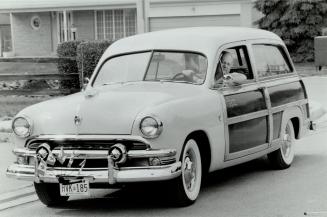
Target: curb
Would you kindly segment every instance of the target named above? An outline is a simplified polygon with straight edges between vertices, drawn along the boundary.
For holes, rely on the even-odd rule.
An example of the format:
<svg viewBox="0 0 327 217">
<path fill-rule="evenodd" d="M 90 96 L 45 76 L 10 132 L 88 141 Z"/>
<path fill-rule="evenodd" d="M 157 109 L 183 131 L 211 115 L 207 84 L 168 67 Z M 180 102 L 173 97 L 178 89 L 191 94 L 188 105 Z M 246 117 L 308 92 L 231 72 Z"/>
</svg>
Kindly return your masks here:
<svg viewBox="0 0 327 217">
<path fill-rule="evenodd" d="M 0 211 L 10 208 L 11 208 L 24 204 L 36 201 L 38 200 L 38 198 L 35 192 L 34 187 L 31 183 L 30 185 L 24 186 L 21 187 L 15 190 L 6 192 L 0 194 Z"/>
</svg>

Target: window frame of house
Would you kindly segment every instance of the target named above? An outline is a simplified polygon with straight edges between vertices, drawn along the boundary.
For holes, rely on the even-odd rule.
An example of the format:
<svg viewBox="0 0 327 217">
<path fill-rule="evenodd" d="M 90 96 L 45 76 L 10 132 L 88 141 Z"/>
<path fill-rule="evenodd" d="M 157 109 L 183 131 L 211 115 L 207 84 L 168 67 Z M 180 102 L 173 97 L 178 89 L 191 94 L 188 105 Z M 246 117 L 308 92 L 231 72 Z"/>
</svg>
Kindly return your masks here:
<svg viewBox="0 0 327 217">
<path fill-rule="evenodd" d="M 134 19 L 135 19 L 134 24 L 135 30 L 134 34 L 137 34 L 137 9 L 134 7 L 130 7 L 132 8 L 118 8 L 112 9 L 98 10 L 94 10 L 94 17 L 95 35 L 95 39 L 98 40 L 112 40 L 114 41 L 120 38 L 116 38 L 116 32 L 115 11 L 117 11 L 122 10 L 123 24 L 123 37 L 120 37 L 123 38 L 129 36 L 131 36 L 126 34 L 127 33 L 126 28 L 126 10 L 130 10 L 131 9 L 135 10 L 135 15 Z M 112 28 L 113 32 L 111 33 L 113 37 L 111 39 L 107 37 L 106 28 L 106 18 L 106 13 L 107 11 L 111 11 L 112 21 Z M 98 31 L 99 33 L 98 26 L 98 13 L 102 13 L 101 17 L 102 21 L 103 29 L 102 35 L 103 33 L 103 37 L 99 38 L 99 36 Z"/>
<path fill-rule="evenodd" d="M 67 41 L 71 40 L 75 40 L 73 35 L 71 29 L 74 25 L 74 20 L 73 11 L 65 11 L 67 12 L 62 11 L 58 11 L 56 17 L 57 15 L 57 32 L 58 42 L 60 43 L 65 42 L 65 34 L 67 34 Z M 65 24 L 64 19 L 64 13 L 66 13 L 66 21 L 67 23 Z M 66 25 L 66 33 L 64 33 L 65 31 L 65 25 Z"/>
</svg>

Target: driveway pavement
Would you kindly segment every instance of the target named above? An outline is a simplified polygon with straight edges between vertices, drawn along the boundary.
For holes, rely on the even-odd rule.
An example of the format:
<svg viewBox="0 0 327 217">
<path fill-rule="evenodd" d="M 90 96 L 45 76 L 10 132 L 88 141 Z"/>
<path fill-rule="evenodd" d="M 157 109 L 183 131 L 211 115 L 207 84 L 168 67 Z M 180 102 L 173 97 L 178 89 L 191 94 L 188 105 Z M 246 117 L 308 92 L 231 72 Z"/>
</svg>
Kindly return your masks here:
<svg viewBox="0 0 327 217">
<path fill-rule="evenodd" d="M 12 148 L 13 150 L 12 144 L 8 143 L 0 143 L 0 194 L 7 192 L 8 192 L 18 189 L 16 188 L 21 188 L 32 185 L 32 183 L 30 182 L 13 179 L 6 177 L 6 171 L 7 167 L 15 161 L 15 157 L 12 153 Z"/>
</svg>

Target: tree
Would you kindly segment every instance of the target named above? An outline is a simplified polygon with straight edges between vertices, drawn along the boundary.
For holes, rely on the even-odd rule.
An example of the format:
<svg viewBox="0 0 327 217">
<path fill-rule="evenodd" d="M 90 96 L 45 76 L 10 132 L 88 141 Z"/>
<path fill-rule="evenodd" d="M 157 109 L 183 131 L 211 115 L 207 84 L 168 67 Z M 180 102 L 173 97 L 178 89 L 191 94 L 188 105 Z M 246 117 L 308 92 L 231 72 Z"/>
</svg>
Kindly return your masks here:
<svg viewBox="0 0 327 217">
<path fill-rule="evenodd" d="M 255 23 L 261 28 L 274 32 L 282 38 L 290 51 L 293 61 L 297 62 L 314 61 L 314 37 L 321 35 L 322 27 L 327 27 L 327 0 L 257 0 L 254 5 L 256 9 L 263 13 L 264 16 Z"/>
</svg>

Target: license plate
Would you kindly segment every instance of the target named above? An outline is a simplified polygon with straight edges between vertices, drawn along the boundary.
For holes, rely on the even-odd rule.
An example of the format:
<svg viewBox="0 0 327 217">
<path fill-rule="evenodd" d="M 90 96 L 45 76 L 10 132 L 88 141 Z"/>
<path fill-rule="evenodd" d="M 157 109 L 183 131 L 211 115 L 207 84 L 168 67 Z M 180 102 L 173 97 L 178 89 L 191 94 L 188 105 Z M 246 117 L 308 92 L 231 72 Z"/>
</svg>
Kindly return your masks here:
<svg viewBox="0 0 327 217">
<path fill-rule="evenodd" d="M 88 195 L 90 194 L 89 187 L 89 181 L 87 180 L 83 180 L 75 183 L 74 182 L 67 184 L 61 184 L 60 182 L 60 195 L 62 196 L 66 196 L 83 195 Z"/>
</svg>

